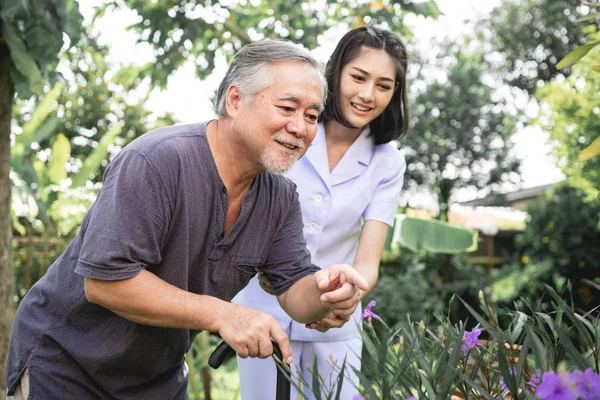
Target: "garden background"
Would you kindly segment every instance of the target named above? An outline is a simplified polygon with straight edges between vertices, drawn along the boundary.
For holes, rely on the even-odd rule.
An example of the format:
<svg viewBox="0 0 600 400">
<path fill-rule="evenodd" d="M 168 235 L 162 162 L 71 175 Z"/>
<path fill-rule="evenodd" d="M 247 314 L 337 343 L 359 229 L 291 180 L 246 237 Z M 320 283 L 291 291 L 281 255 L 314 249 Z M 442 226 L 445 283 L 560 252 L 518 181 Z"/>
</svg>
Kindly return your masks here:
<svg viewBox="0 0 600 400">
<path fill-rule="evenodd" d="M 267 37 L 291 39 L 311 49 L 324 62 L 338 39 L 350 28 L 372 23 L 395 31 L 406 41 L 410 56 L 409 81 L 412 116 L 410 134 L 398 144 L 405 154 L 408 166 L 398 214 L 449 222 L 478 232 L 476 252 L 436 252 L 436 244 L 413 246 L 392 234 L 383 259 L 381 277 L 370 297 L 377 301 L 377 313 L 391 326 L 410 315 L 412 321 L 432 321 L 435 314 L 447 315 L 451 322 L 476 323 L 462 302 L 450 301 L 455 294 L 476 308 L 480 290 L 495 310 L 524 306 L 528 298 L 551 303 L 543 284 L 572 295 L 573 308 L 585 312 L 600 304 L 600 292 L 593 287 L 600 274 L 600 93 L 599 53 L 596 47 L 600 10 L 579 0 L 497 0 L 481 14 L 467 9 L 469 2 L 392 0 L 379 1 L 171 0 L 121 0 L 83 5 L 74 0 L 0 0 L 0 329 L 0 398 L 4 392 L 4 365 L 12 317 L 19 301 L 75 236 L 80 221 L 101 186 L 102 171 L 118 151 L 144 132 L 167 124 L 198 121 L 211 118 L 209 102 L 231 56 L 246 43 Z M 218 339 L 203 333 L 187 357 L 191 370 L 190 391 L 192 398 L 236 399 L 238 387 L 234 362 L 217 372 L 208 370 L 205 359 Z M 120 36 L 138 41 L 129 58 L 115 56 L 113 47 Z M 558 69 L 556 63 L 578 48 L 587 55 L 573 65 Z M 459 19 L 461 28 L 440 34 L 450 19 Z M 552 158 L 543 158 L 545 149 L 551 149 Z"/>
</svg>

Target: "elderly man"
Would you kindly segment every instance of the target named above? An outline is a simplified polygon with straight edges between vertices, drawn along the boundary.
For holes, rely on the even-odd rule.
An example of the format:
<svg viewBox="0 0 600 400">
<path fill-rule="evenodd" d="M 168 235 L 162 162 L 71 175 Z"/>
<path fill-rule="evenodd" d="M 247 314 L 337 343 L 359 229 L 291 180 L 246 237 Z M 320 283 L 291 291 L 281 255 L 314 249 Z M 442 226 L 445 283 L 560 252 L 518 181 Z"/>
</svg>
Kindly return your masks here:
<svg viewBox="0 0 600 400">
<path fill-rule="evenodd" d="M 6 370 L 9 395 L 45 399 L 187 399 L 187 371 L 183 360 L 198 330 L 217 332 L 243 357 L 268 357 L 272 352 L 271 337 L 279 343 L 287 363 L 293 360 L 286 334 L 268 314 L 228 302 L 258 271 L 265 275 L 284 310 L 297 321 L 307 323 L 318 320 L 333 309 L 341 326 L 358 306 L 358 289 L 367 289 L 366 283 L 349 265 L 335 265 L 323 270 L 311 264 L 302 233 L 301 211 L 293 183 L 278 175 L 291 167 L 306 151 L 317 131 L 317 119 L 323 107 L 326 87 L 317 62 L 305 51 L 287 42 L 265 41 L 246 46 L 237 53 L 218 91 L 216 120 L 194 125 L 170 127 L 147 133 L 122 150 L 107 168 L 99 196 L 84 218 L 79 235 L 23 300 L 15 318 Z"/>
</svg>

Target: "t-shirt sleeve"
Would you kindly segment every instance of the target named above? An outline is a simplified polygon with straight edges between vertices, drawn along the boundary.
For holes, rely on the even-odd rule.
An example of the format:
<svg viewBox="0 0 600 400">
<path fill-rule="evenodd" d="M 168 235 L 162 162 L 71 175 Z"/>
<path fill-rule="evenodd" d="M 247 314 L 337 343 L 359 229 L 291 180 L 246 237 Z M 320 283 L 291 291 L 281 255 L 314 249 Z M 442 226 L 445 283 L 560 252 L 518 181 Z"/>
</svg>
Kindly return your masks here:
<svg viewBox="0 0 600 400">
<path fill-rule="evenodd" d="M 403 186 L 404 176 L 406 167 L 406 163 L 403 155 L 399 152 L 395 152 L 394 163 L 391 167 L 386 167 L 383 179 L 377 184 L 373 198 L 363 213 L 363 220 L 376 220 L 392 226 L 397 211 L 400 193 Z"/>
<path fill-rule="evenodd" d="M 168 229 L 170 217 L 170 206 L 166 200 L 165 191 L 157 172 L 148 162 L 145 157 L 134 150 L 121 152 L 111 163 L 105 173 L 103 186 L 90 212 L 89 222 L 85 228 L 81 252 L 74 272 L 87 277 L 104 280 L 118 280 L 130 278 L 136 275 L 149 265 L 158 264 L 161 260 L 161 250 Z"/>
<path fill-rule="evenodd" d="M 301 208 L 297 193 L 294 190 L 292 201 L 287 213 L 284 217 L 282 226 L 278 231 L 264 266 L 263 271 L 268 279 L 275 295 L 280 295 L 287 291 L 292 285 L 305 276 L 313 274 L 321 269 L 310 262 L 311 258 L 310 253 L 307 248 L 305 239 L 303 235 L 303 226 Z"/>
</svg>

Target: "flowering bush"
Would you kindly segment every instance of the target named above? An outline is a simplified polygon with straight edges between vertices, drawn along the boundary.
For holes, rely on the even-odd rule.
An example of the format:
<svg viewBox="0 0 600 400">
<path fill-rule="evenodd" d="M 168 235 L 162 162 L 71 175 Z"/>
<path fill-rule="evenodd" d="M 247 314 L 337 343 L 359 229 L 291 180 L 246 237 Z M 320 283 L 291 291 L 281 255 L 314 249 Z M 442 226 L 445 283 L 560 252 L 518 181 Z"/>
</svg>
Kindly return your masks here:
<svg viewBox="0 0 600 400">
<path fill-rule="evenodd" d="M 354 400 L 402 400 L 493 399 L 600 400 L 599 354 L 600 350 L 600 306 L 586 313 L 576 311 L 551 288 L 546 286 L 551 306 L 550 310 L 543 310 L 539 301 L 535 305 L 523 298 L 524 310 L 505 310 L 500 321 L 508 320 L 505 329 L 501 329 L 496 310 L 486 302 L 484 296 L 480 294 L 481 309 L 479 313 L 459 298 L 478 325 L 467 331 L 465 323 L 451 324 L 447 317 L 438 317 L 429 323 L 411 321 L 410 316 L 402 323 L 377 334 L 372 324 L 384 324 L 374 312 L 375 302 L 371 302 L 362 316 L 364 328 L 361 333 L 364 344 L 362 371 L 355 371 L 362 381 Z M 337 399 L 336 393 L 321 394 L 318 379 L 314 379 L 311 386 L 318 398 Z M 343 383 L 346 365 L 340 365 L 338 386 Z"/>
</svg>

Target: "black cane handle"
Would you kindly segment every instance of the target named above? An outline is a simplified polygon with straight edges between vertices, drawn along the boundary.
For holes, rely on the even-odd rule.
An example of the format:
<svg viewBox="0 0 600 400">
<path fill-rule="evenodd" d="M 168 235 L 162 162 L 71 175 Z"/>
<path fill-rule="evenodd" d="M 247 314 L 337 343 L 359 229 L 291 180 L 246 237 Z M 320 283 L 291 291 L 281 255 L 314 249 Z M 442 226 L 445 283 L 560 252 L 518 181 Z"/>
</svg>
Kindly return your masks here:
<svg viewBox="0 0 600 400">
<path fill-rule="evenodd" d="M 227 360 L 235 355 L 235 352 L 229 344 L 224 341 L 218 345 L 209 358 L 208 363 L 212 368 L 217 369 Z M 291 384 L 280 367 L 277 367 L 277 384 L 276 388 L 277 400 L 285 400 L 290 399 L 290 392 Z M 273 347 L 273 354 L 277 356 L 281 361 L 283 359 L 280 347 L 273 339 L 271 339 Z"/>
</svg>

